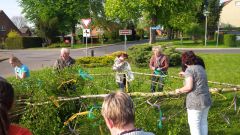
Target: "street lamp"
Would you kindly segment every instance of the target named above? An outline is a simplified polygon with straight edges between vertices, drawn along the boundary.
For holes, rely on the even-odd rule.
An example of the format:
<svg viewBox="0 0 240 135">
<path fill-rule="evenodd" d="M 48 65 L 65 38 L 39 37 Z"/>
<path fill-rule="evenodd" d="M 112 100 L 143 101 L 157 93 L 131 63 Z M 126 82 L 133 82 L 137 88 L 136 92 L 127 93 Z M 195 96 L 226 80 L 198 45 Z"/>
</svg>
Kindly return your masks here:
<svg viewBox="0 0 240 135">
<path fill-rule="evenodd" d="M 207 46 L 207 18 L 210 12 L 206 10 L 203 12 L 203 13 L 205 17 L 205 46 Z"/>
</svg>

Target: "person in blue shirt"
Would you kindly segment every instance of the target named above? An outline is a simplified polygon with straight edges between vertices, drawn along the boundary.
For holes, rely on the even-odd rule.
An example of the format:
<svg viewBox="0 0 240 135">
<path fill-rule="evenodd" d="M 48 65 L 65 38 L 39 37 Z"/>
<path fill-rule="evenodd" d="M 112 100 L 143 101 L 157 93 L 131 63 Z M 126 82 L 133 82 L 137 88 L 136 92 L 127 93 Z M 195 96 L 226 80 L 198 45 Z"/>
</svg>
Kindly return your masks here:
<svg viewBox="0 0 240 135">
<path fill-rule="evenodd" d="M 30 76 L 30 72 L 28 67 L 25 65 L 21 63 L 21 62 L 17 57 L 13 56 L 9 59 L 9 63 L 10 63 L 13 68 L 14 66 L 14 70 L 16 78 L 17 79 L 23 79 Z"/>
</svg>

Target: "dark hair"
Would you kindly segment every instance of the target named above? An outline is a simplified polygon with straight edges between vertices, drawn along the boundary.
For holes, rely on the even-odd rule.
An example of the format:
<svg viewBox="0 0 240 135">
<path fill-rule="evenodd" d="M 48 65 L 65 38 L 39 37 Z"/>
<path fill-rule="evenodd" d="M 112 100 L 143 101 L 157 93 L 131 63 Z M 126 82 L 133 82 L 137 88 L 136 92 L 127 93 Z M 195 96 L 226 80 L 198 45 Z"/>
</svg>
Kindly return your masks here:
<svg viewBox="0 0 240 135">
<path fill-rule="evenodd" d="M 181 57 L 182 61 L 182 71 L 185 71 L 187 67 L 186 65 L 201 65 L 205 70 L 205 64 L 202 58 L 196 55 L 195 55 L 193 51 L 187 51 L 182 54 L 182 59 Z"/>
<path fill-rule="evenodd" d="M 128 58 L 128 54 L 124 53 L 122 53 L 117 56 L 119 57 L 123 56 L 124 58 Z"/>
<path fill-rule="evenodd" d="M 10 123 L 8 115 L 8 111 L 11 109 L 14 99 L 14 91 L 12 85 L 10 84 L 5 80 L 0 80 L 0 134 L 2 135 L 6 135 L 8 134 L 8 130 Z"/>
</svg>

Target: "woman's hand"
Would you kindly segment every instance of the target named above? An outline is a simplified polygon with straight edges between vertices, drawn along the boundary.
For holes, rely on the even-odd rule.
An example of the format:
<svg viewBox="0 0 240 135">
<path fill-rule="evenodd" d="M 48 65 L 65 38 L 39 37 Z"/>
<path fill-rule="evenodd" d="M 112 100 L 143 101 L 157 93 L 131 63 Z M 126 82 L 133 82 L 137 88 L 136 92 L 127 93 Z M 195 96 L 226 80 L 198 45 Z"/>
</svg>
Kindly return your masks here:
<svg viewBox="0 0 240 135">
<path fill-rule="evenodd" d="M 177 94 L 181 94 L 181 93 L 180 89 L 176 89 L 175 92 Z"/>
<path fill-rule="evenodd" d="M 181 77 L 184 77 L 185 72 L 182 71 L 177 74 Z"/>
</svg>

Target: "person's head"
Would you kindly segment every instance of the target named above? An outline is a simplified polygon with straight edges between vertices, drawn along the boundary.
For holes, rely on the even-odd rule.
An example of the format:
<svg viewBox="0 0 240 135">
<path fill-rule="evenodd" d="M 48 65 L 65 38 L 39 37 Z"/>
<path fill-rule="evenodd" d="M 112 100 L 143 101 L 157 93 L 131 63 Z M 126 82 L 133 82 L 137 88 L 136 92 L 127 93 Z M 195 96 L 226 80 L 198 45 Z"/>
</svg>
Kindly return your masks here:
<svg viewBox="0 0 240 135">
<path fill-rule="evenodd" d="M 153 53 L 155 56 L 159 56 L 162 52 L 162 48 L 159 46 L 157 47 L 153 47 L 152 49 Z"/>
<path fill-rule="evenodd" d="M 128 58 L 128 54 L 124 53 L 122 53 L 118 55 L 118 58 L 122 61 L 123 61 Z"/>
<path fill-rule="evenodd" d="M 70 50 L 67 48 L 62 48 L 60 54 L 61 58 L 64 60 L 68 60 L 70 56 Z"/>
<path fill-rule="evenodd" d="M 10 63 L 12 67 L 21 66 L 22 64 L 20 60 L 16 57 L 15 56 L 11 56 L 9 60 L 9 64 Z"/>
<path fill-rule="evenodd" d="M 5 80 L 0 80 L 0 134 L 3 135 L 7 135 L 7 133 L 10 123 L 8 115 L 8 113 L 12 106 L 14 101 L 14 91 L 12 85 L 10 84 Z"/>
<path fill-rule="evenodd" d="M 187 51 L 183 53 L 182 54 L 182 58 L 181 56 L 182 64 L 183 65 L 187 66 L 192 65 L 196 65 L 197 61 L 197 57 L 194 53 L 193 51 Z"/>
<path fill-rule="evenodd" d="M 120 91 L 109 94 L 107 97 L 106 96 L 102 105 L 102 114 L 109 129 L 115 128 L 122 129 L 126 126 L 130 124 L 134 124 L 135 117 L 135 113 L 134 106 L 132 99 L 125 93 Z"/>
</svg>

